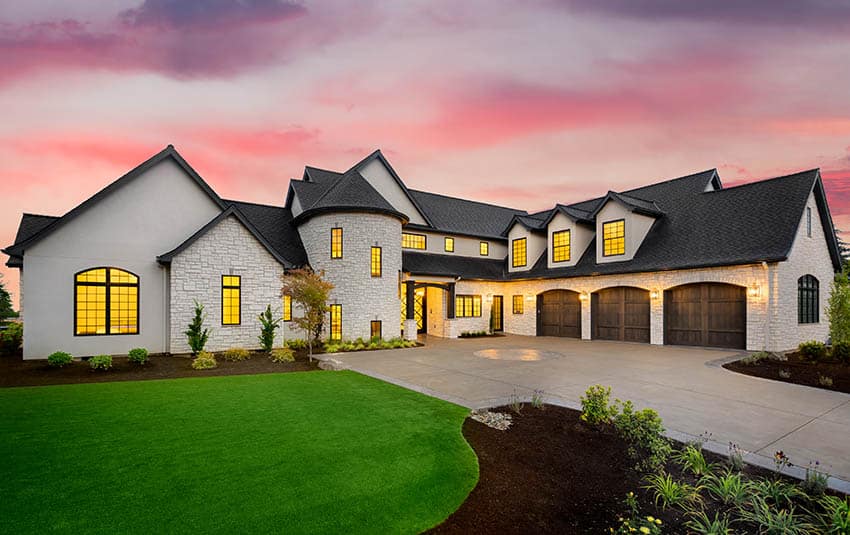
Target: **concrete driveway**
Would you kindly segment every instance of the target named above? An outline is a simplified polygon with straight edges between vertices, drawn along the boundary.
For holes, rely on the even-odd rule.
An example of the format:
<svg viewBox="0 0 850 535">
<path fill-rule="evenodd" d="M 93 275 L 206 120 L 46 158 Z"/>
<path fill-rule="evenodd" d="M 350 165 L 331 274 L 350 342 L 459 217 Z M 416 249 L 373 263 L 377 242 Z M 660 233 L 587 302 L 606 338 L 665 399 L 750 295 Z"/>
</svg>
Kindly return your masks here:
<svg viewBox="0 0 850 535">
<path fill-rule="evenodd" d="M 783 450 L 796 465 L 804 465 L 816 459 L 834 476 L 850 482 L 850 395 L 741 375 L 721 368 L 722 363 L 741 355 L 735 351 L 557 338 L 508 335 L 504 337 L 451 340 L 428 337 L 424 348 L 342 354 L 333 356 L 356 371 L 473 408 L 503 404 L 514 394 L 526 399 L 537 389 L 542 390 L 547 401 L 575 408 L 588 385 L 600 384 L 612 387 L 612 397 L 634 400 L 636 406 L 656 408 L 673 437 L 712 433 L 714 448 L 724 450 L 729 440 L 760 456 L 759 464 L 767 464 L 774 451 Z M 542 360 L 509 360 L 538 357 Z"/>
</svg>

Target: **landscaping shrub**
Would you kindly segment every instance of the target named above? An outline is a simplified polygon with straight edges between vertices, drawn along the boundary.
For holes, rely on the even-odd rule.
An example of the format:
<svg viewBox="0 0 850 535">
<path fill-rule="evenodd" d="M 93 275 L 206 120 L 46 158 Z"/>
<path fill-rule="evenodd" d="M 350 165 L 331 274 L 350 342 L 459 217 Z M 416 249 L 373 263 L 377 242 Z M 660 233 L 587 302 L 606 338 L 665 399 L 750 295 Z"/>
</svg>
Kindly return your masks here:
<svg viewBox="0 0 850 535">
<path fill-rule="evenodd" d="M 203 304 L 196 301 L 194 303 L 194 316 L 186 331 L 184 333 L 187 337 L 189 346 L 193 355 L 197 355 L 204 349 L 209 337 L 209 329 L 203 328 L 203 324 L 206 317 Z"/>
<path fill-rule="evenodd" d="M 292 339 L 284 341 L 284 345 L 287 347 L 295 351 L 307 349 L 307 341 L 302 339 Z"/>
<path fill-rule="evenodd" d="M 764 351 L 759 351 L 741 359 L 739 363 L 746 365 L 753 365 L 763 360 L 785 361 L 787 358 L 784 354 Z"/>
<path fill-rule="evenodd" d="M 100 355 L 92 357 L 89 361 L 89 364 L 92 370 L 107 371 L 112 367 L 112 357 L 109 355 Z"/>
<path fill-rule="evenodd" d="M 21 347 L 23 336 L 23 325 L 20 323 L 9 323 L 4 331 L 0 331 L 0 355 L 15 355 Z"/>
<path fill-rule="evenodd" d="M 243 348 L 229 348 L 222 353 L 223 359 L 230 361 L 243 361 L 249 359 L 251 355 L 249 351 Z"/>
<path fill-rule="evenodd" d="M 685 526 L 694 533 L 704 535 L 724 535 L 733 533 L 730 527 L 731 522 L 729 518 L 726 514 L 715 512 L 713 518 L 708 516 L 705 511 L 691 512 L 691 518 L 685 522 Z"/>
<path fill-rule="evenodd" d="M 800 484 L 804 492 L 811 496 L 816 497 L 822 496 L 828 487 L 828 481 L 829 475 L 820 469 L 819 461 L 810 462 L 806 469 L 806 475 L 805 480 Z"/>
<path fill-rule="evenodd" d="M 196 370 L 202 370 L 216 368 L 217 366 L 217 362 L 213 354 L 209 352 L 204 351 L 200 351 L 195 358 L 192 363 L 192 368 Z"/>
<path fill-rule="evenodd" d="M 277 363 L 290 362 L 294 362 L 294 351 L 289 348 L 275 348 L 270 351 L 270 358 L 273 362 Z"/>
<path fill-rule="evenodd" d="M 149 354 L 147 350 L 143 348 L 134 348 L 129 351 L 128 356 L 128 360 L 133 363 L 142 365 L 146 363 L 149 359 Z"/>
<path fill-rule="evenodd" d="M 743 505 L 750 495 L 750 484 L 745 480 L 743 475 L 732 471 L 728 471 L 724 474 L 720 475 L 709 474 L 700 480 L 701 486 L 705 488 L 712 497 L 727 505 L 739 507 Z"/>
<path fill-rule="evenodd" d="M 807 360 L 814 362 L 824 359 L 827 354 L 826 345 L 817 341 L 807 341 L 800 344 L 798 348 L 802 356 Z"/>
<path fill-rule="evenodd" d="M 664 465 L 672 449 L 668 440 L 663 436 L 664 428 L 661 419 L 653 409 L 643 409 L 636 412 L 631 401 L 627 401 L 620 405 L 618 412 L 613 418 L 614 427 L 629 445 L 628 451 L 630 456 L 637 461 L 636 469 L 643 471 L 653 470 Z"/>
<path fill-rule="evenodd" d="M 792 535 L 802 535 L 810 533 L 814 526 L 808 522 L 800 515 L 796 513 L 794 507 L 778 509 L 772 507 L 763 500 L 758 498 L 751 499 L 750 509 L 741 510 L 742 519 L 755 525 L 758 533 Z"/>
<path fill-rule="evenodd" d="M 795 486 L 778 479 L 763 479 L 758 481 L 753 482 L 750 486 L 751 493 L 755 496 L 778 508 L 787 508 L 795 499 L 805 495 Z"/>
<path fill-rule="evenodd" d="M 818 502 L 823 510 L 821 514 L 817 516 L 817 527 L 822 533 L 840 535 L 845 535 L 850 533 L 850 497 L 823 496 Z"/>
<path fill-rule="evenodd" d="M 63 352 L 55 352 L 48 356 L 48 365 L 52 367 L 63 367 L 69 364 L 73 361 L 73 357 L 69 353 Z"/>
<path fill-rule="evenodd" d="M 267 352 L 271 352 L 274 346 L 275 332 L 283 318 L 275 318 L 272 313 L 271 306 L 268 304 L 266 309 L 263 313 L 259 315 L 259 320 L 261 324 L 261 331 L 258 339 L 263 350 Z"/>
<path fill-rule="evenodd" d="M 478 331 L 464 331 L 459 334 L 459 338 L 466 338 L 485 337 L 490 335 L 489 331 L 482 330 Z"/>
<path fill-rule="evenodd" d="M 593 425 L 611 422 L 617 409 L 609 404 L 611 389 L 598 385 L 593 385 L 587 389 L 584 396 L 580 398 L 582 409 L 581 420 Z"/>
<path fill-rule="evenodd" d="M 845 272 L 835 277 L 831 289 L 826 311 L 826 315 L 829 321 L 829 333 L 832 344 L 845 344 L 850 343 L 850 282 Z"/>
<path fill-rule="evenodd" d="M 696 476 L 700 477 L 709 473 L 712 467 L 706 460 L 702 452 L 701 448 L 690 444 L 673 454 L 673 460 L 679 464 L 684 470 L 691 473 Z"/>
<path fill-rule="evenodd" d="M 831 351 L 832 358 L 842 363 L 850 365 L 850 342 L 834 342 Z"/>
<path fill-rule="evenodd" d="M 699 503 L 701 499 L 697 489 L 686 483 L 674 480 L 671 475 L 661 472 L 662 473 L 652 474 L 646 478 L 647 484 L 644 488 L 650 491 L 654 498 L 655 505 L 664 510 L 670 507 L 677 506 L 682 506 L 695 503 Z"/>
</svg>

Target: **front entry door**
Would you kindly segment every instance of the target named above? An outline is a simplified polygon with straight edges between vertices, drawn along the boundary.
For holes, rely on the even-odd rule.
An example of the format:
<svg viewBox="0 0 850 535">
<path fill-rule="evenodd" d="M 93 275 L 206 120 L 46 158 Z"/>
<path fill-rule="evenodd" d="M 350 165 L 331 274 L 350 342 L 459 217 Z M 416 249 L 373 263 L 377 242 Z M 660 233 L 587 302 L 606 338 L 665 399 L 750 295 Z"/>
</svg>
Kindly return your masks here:
<svg viewBox="0 0 850 535">
<path fill-rule="evenodd" d="M 504 330 L 503 321 L 503 296 L 499 295 L 494 295 L 492 305 L 492 328 L 494 332 L 500 332 Z"/>
</svg>

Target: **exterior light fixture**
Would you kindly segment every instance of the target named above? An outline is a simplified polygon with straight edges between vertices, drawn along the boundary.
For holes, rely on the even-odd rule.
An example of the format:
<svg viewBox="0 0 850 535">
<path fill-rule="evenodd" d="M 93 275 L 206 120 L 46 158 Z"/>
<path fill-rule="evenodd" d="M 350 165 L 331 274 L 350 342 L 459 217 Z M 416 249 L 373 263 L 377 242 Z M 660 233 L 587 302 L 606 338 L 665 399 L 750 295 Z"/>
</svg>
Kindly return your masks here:
<svg viewBox="0 0 850 535">
<path fill-rule="evenodd" d="M 749 285 L 747 293 L 749 297 L 753 297 L 756 298 L 760 296 L 760 287 L 758 284 L 754 284 L 750 286 Z"/>
<path fill-rule="evenodd" d="M 654 289 L 650 291 L 650 298 L 653 299 L 658 299 L 660 294 L 660 292 L 656 289 Z"/>
<path fill-rule="evenodd" d="M 526 300 L 530 302 L 535 300 L 535 296 L 531 294 L 529 294 L 526 296 Z"/>
<path fill-rule="evenodd" d="M 488 293 L 486 296 L 486 302 L 488 303 L 492 303 L 493 297 L 493 295 Z"/>
<path fill-rule="evenodd" d="M 584 291 L 586 292 L 581 292 L 579 298 L 580 296 L 580 300 L 584 301 L 588 300 L 589 296 L 588 292 Z"/>
</svg>

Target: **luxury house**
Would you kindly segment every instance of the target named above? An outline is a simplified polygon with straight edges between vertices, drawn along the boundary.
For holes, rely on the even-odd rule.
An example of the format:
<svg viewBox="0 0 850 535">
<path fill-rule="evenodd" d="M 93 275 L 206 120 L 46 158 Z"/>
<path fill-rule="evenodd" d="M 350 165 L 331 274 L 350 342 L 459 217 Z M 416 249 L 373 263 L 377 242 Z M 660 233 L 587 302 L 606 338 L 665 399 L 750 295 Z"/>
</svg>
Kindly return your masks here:
<svg viewBox="0 0 850 535">
<path fill-rule="evenodd" d="M 136 346 L 171 354 L 189 351 L 183 332 L 192 317 L 194 301 L 205 305 L 212 330 L 208 348 L 257 347 L 258 314 L 270 304 L 283 317 L 285 337 L 305 337 L 288 322 L 298 312 L 281 292 L 280 277 L 289 269 L 304 266 L 323 271 L 335 287 L 325 329 L 328 338 L 417 336 L 417 332 L 446 337 L 489 328 L 519 334 L 781 351 L 809 339 L 825 340 L 829 330 L 823 313 L 833 275 L 840 266 L 840 257 L 818 169 L 725 189 L 714 169 L 536 213 L 409 189 L 379 150 L 342 173 L 306 166 L 302 179 L 291 181 L 282 207 L 221 199 L 171 145 L 61 217 L 24 214 L 14 244 L 3 250 L 21 274 L 21 307 L 25 325 L 24 358 L 42 358 L 59 349 L 78 355 L 121 354 Z"/>
</svg>

